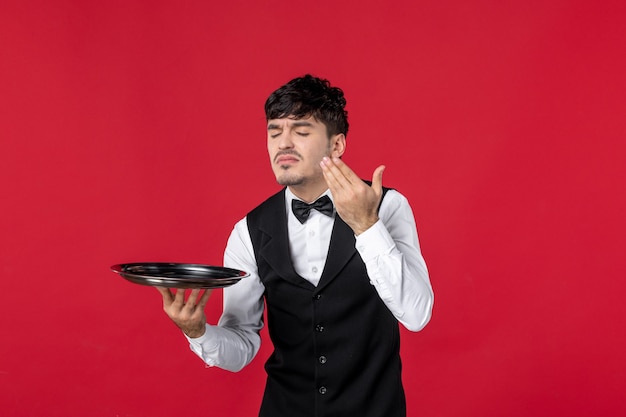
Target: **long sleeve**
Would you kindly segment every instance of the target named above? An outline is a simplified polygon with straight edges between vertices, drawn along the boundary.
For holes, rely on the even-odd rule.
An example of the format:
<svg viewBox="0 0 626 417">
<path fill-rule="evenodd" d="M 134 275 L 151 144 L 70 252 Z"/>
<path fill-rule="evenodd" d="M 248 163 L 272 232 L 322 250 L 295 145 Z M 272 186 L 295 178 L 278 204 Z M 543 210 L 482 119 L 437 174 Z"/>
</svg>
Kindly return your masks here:
<svg viewBox="0 0 626 417">
<path fill-rule="evenodd" d="M 371 283 L 394 316 L 408 329 L 414 331 L 421 330 L 430 320 L 433 303 L 433 294 L 426 265 L 421 253 L 413 214 L 406 197 L 391 189 L 383 200 L 379 213 L 380 221 L 356 238 L 356 247 L 365 263 Z M 207 324 L 205 334 L 197 339 L 188 338 L 192 350 L 210 366 L 215 366 L 232 371 L 239 371 L 251 361 L 259 350 L 261 342 L 259 332 L 263 325 L 263 294 L 265 289 L 258 275 L 256 261 L 245 217 L 236 224 L 229 238 L 224 256 L 224 266 L 247 271 L 251 275 L 230 287 L 224 289 L 224 310 L 217 326 Z M 300 223 L 294 223 L 294 227 L 290 229 L 294 262 L 299 273 L 316 285 L 319 276 L 307 276 L 312 261 L 310 250 L 303 249 L 304 240 Z M 321 222 L 333 221 L 318 213 L 311 216 Z M 324 228 L 310 220 L 306 225 L 328 231 L 330 227 Z M 327 248 L 330 234 L 324 238 L 323 247 Z"/>
<path fill-rule="evenodd" d="M 427 324 L 431 316 L 434 298 L 427 268 L 421 252 L 415 222 L 411 208 L 406 198 L 395 190 L 390 190 L 383 200 L 379 213 L 379 220 L 376 224 L 356 238 L 356 247 L 365 263 L 371 282 L 391 312 L 410 331 L 419 331 Z"/>
<path fill-rule="evenodd" d="M 207 324 L 205 334 L 199 338 L 188 338 L 191 350 L 197 354 L 208 366 L 215 366 L 232 371 L 239 371 L 251 361 L 259 350 L 261 342 L 259 332 L 263 325 L 263 297 L 264 288 L 258 277 L 256 262 L 245 218 L 236 224 L 229 238 L 224 256 L 224 266 L 249 272 L 250 276 L 243 279 L 236 284 L 223 290 L 224 308 L 217 326 Z"/>
</svg>

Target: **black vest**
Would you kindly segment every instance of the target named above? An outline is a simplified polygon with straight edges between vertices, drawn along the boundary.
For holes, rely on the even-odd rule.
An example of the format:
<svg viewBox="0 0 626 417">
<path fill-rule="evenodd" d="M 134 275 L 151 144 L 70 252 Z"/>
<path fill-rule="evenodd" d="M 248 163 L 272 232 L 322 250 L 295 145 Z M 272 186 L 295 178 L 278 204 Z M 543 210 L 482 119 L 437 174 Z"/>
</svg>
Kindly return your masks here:
<svg viewBox="0 0 626 417">
<path fill-rule="evenodd" d="M 274 351 L 266 363 L 267 381 L 259 417 L 402 417 L 406 415 L 405 397 L 401 381 L 400 342 L 398 322 L 386 307 L 369 281 L 365 266 L 355 247 L 355 238 L 351 228 L 336 215 L 327 261 L 318 286 L 314 286 L 295 272 L 290 258 L 284 190 L 271 197 L 247 215 L 247 220 L 260 276 L 265 288 L 265 296 L 269 334 L 274 346 Z"/>
</svg>

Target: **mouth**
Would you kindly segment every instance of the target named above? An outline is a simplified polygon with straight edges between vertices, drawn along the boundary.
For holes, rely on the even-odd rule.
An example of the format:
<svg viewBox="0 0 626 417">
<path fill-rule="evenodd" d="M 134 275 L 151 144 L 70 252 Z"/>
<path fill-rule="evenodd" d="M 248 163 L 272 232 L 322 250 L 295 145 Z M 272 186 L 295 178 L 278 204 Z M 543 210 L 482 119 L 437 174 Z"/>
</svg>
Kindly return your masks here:
<svg viewBox="0 0 626 417">
<path fill-rule="evenodd" d="M 300 159 L 296 156 L 291 154 L 280 154 L 282 155 L 277 155 L 275 158 L 275 163 L 281 165 L 297 163 Z"/>
</svg>

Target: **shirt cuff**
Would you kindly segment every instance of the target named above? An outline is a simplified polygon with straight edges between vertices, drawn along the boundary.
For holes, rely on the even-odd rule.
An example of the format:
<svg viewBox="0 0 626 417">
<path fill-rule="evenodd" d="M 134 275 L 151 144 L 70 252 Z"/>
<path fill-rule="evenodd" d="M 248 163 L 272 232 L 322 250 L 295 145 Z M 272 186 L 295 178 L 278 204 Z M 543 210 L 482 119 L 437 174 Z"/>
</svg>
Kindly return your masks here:
<svg viewBox="0 0 626 417">
<path fill-rule="evenodd" d="M 394 247 L 395 244 L 391 236 L 380 218 L 374 225 L 364 232 L 356 236 L 356 248 L 365 263 L 375 260 L 379 256 L 390 253 Z"/>
<path fill-rule="evenodd" d="M 197 338 L 192 338 L 183 333 L 189 343 L 189 348 L 206 363 L 209 367 L 215 366 L 215 361 L 210 357 L 210 353 L 219 347 L 215 341 L 217 340 L 214 336 L 214 327 L 207 324 L 205 326 L 205 333 L 201 336 Z"/>
<path fill-rule="evenodd" d="M 209 347 L 212 345 L 212 341 L 216 339 L 213 336 L 213 330 L 211 325 L 205 324 L 205 333 L 201 336 L 196 338 L 192 338 L 183 333 L 183 335 L 188 339 L 189 343 L 198 347 Z"/>
</svg>

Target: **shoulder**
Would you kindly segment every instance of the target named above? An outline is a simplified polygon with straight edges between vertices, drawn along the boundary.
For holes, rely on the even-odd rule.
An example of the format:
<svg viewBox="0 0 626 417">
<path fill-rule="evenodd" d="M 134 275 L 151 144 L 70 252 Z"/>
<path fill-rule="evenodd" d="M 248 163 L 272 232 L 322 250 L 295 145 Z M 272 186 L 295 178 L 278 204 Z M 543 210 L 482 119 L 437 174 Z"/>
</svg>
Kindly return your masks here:
<svg viewBox="0 0 626 417">
<path fill-rule="evenodd" d="M 262 214 L 265 212 L 270 212 L 284 205 L 284 200 L 285 190 L 284 188 L 268 198 L 253 209 L 247 214 L 247 217 L 253 217 L 253 218 Z"/>
<path fill-rule="evenodd" d="M 251 211 L 246 216 L 248 229 L 253 238 L 253 242 L 261 234 L 275 235 L 282 232 L 287 226 L 285 202 L 285 189 L 282 190 L 271 196 L 266 200 Z"/>
<path fill-rule="evenodd" d="M 284 204 L 284 188 L 282 190 L 269 197 L 264 201 L 251 210 L 241 219 L 235 224 L 231 233 L 231 239 L 239 237 L 239 239 L 245 240 L 249 240 L 249 224 L 255 224 L 261 218 L 268 213 L 272 213 L 277 204 Z"/>
<path fill-rule="evenodd" d="M 395 205 L 408 204 L 408 200 L 402 193 L 397 190 L 393 188 L 383 187 L 383 193 L 382 204 L 387 205 Z"/>
<path fill-rule="evenodd" d="M 383 196 L 380 207 L 379 213 L 381 217 L 387 217 L 392 216 L 396 213 L 401 212 L 411 212 L 411 208 L 408 199 L 400 192 L 395 189 L 389 188 Z"/>
</svg>

